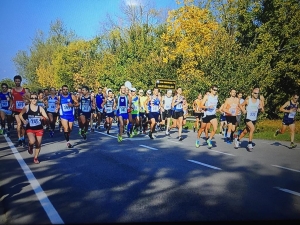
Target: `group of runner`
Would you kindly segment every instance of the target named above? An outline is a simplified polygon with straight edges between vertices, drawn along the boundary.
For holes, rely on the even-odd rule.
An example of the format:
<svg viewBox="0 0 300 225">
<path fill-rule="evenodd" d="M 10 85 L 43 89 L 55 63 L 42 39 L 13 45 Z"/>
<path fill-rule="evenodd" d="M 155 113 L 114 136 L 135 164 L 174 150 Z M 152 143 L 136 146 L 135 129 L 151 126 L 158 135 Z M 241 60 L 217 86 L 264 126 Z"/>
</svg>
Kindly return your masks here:
<svg viewBox="0 0 300 225">
<path fill-rule="evenodd" d="M 182 88 L 178 87 L 175 93 L 170 89 L 163 95 L 156 86 L 151 90 L 138 90 L 131 85 L 123 85 L 115 92 L 111 89 L 99 87 L 96 94 L 86 86 L 82 86 L 74 93 L 70 92 L 67 85 L 63 85 L 59 91 L 53 87 L 39 92 L 31 92 L 21 86 L 22 78 L 18 75 L 14 77 L 15 87 L 9 91 L 6 83 L 1 84 L 2 89 L 0 93 L 1 107 L 0 111 L 1 125 L 0 132 L 4 133 L 9 136 L 15 119 L 18 138 L 17 146 L 23 146 L 28 148 L 28 152 L 32 154 L 35 145 L 34 163 L 39 163 L 38 158 L 45 127 L 49 130 L 49 135 L 53 138 L 57 121 L 69 148 L 73 147 L 70 141 L 70 135 L 72 131 L 74 121 L 78 120 L 79 132 L 83 139 L 87 139 L 88 129 L 92 132 L 101 125 L 102 121 L 108 135 L 115 119 L 118 123 L 118 142 L 122 142 L 124 133 L 131 138 L 139 133 L 147 133 L 150 139 L 154 139 L 153 134 L 157 129 L 164 130 L 166 135 L 170 135 L 170 129 L 178 128 L 178 140 L 183 141 L 182 129 L 185 125 L 189 105 L 186 99 L 182 94 Z M 220 132 L 226 136 L 227 143 L 234 143 L 234 148 L 239 148 L 242 139 L 248 132 L 248 150 L 252 151 L 253 147 L 252 141 L 258 114 L 264 112 L 264 97 L 260 95 L 258 87 L 253 88 L 251 95 L 244 100 L 243 95 L 234 89 L 230 90 L 230 95 L 222 105 L 218 101 L 218 85 L 213 85 L 205 95 L 200 94 L 192 105 L 195 118 L 194 133 L 197 129 L 196 147 L 200 146 L 201 135 L 205 131 L 207 147 L 212 148 L 211 141 L 217 131 L 218 125 L 217 112 L 221 112 L 220 121 Z M 292 98 L 283 105 L 279 110 L 284 113 L 282 128 L 277 130 L 273 136 L 284 133 L 288 125 L 291 131 L 291 143 L 290 148 L 295 148 L 294 140 L 295 130 L 295 116 L 300 110 L 298 101 L 299 95 L 294 93 Z M 240 124 L 242 112 L 245 116 L 245 128 L 239 132 L 237 128 Z M 28 147 L 25 141 L 25 131 L 28 138 Z M 96 120 L 96 127 L 92 124 Z"/>
</svg>

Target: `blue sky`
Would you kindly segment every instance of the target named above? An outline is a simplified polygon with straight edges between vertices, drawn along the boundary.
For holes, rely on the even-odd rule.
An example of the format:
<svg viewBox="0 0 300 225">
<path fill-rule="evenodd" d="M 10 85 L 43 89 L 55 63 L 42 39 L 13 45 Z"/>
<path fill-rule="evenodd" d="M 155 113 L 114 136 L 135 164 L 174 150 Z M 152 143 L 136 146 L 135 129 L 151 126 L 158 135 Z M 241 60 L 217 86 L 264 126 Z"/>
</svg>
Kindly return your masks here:
<svg viewBox="0 0 300 225">
<path fill-rule="evenodd" d="M 107 21 L 107 15 L 110 15 L 113 19 L 117 16 L 121 14 L 121 4 L 135 4 L 138 2 L 146 2 L 155 8 L 165 10 L 179 8 L 175 0 L 1 0 L 0 3 L 0 53 L 0 80 L 7 78 L 12 79 L 17 73 L 15 66 L 12 60 L 19 50 L 23 50 L 28 51 L 38 30 L 48 33 L 51 23 L 58 19 L 62 21 L 68 30 L 72 30 L 80 37 L 86 39 L 90 39 L 96 36 L 100 32 L 101 22 Z"/>
</svg>

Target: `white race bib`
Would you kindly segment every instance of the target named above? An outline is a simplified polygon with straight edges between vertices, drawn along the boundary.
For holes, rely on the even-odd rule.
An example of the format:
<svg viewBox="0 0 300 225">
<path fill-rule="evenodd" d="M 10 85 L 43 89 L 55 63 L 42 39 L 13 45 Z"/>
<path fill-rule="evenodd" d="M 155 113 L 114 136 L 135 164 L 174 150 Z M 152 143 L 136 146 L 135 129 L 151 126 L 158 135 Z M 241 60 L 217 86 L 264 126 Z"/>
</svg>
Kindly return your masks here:
<svg viewBox="0 0 300 225">
<path fill-rule="evenodd" d="M 62 105 L 63 111 L 67 112 L 65 111 L 70 111 L 73 109 L 67 105 L 69 104 L 67 103 L 63 104 Z"/>
<path fill-rule="evenodd" d="M 151 112 L 158 112 L 159 110 L 159 106 L 158 105 L 154 105 L 152 106 L 151 107 Z"/>
<path fill-rule="evenodd" d="M 256 110 L 257 111 L 252 110 L 252 111 L 247 112 L 247 119 L 252 120 L 250 121 L 255 121 L 257 119 L 257 115 L 258 111 Z"/>
<path fill-rule="evenodd" d="M 113 111 L 112 108 L 113 107 L 106 107 L 106 113 L 111 113 Z"/>
<path fill-rule="evenodd" d="M 120 114 L 127 113 L 127 108 L 124 106 L 120 106 L 119 108 L 119 112 L 122 113 Z"/>
<path fill-rule="evenodd" d="M 288 116 L 288 118 L 290 118 L 294 119 L 296 115 L 296 112 L 290 112 Z"/>
<path fill-rule="evenodd" d="M 236 108 L 230 108 L 229 111 L 232 116 L 235 116 L 236 114 Z"/>
<path fill-rule="evenodd" d="M 83 104 L 82 107 L 82 111 L 85 112 L 90 112 L 90 108 L 89 104 Z"/>
<path fill-rule="evenodd" d="M 23 101 L 16 101 L 16 109 L 23 109 L 25 105 L 25 102 Z"/>
<path fill-rule="evenodd" d="M 1 106 L 4 107 L 8 107 L 8 101 L 6 100 L 1 100 Z"/>
<path fill-rule="evenodd" d="M 41 119 L 38 117 L 30 117 L 29 119 L 28 117 L 28 121 L 31 128 L 32 127 L 36 126 L 41 125 Z"/>
</svg>

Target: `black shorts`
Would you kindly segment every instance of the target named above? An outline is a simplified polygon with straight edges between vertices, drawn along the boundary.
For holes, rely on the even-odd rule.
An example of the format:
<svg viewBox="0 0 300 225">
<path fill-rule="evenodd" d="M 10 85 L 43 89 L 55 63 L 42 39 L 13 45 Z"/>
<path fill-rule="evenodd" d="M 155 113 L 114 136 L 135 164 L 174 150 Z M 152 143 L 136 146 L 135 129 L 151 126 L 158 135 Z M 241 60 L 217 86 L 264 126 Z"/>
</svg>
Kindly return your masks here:
<svg viewBox="0 0 300 225">
<path fill-rule="evenodd" d="M 51 112 L 47 111 L 47 114 L 52 114 L 53 117 L 57 117 L 59 114 L 55 112 Z"/>
<path fill-rule="evenodd" d="M 226 116 L 226 120 L 229 125 L 230 123 L 234 125 L 235 125 L 237 121 L 236 116 Z"/>
<path fill-rule="evenodd" d="M 251 121 L 253 124 L 254 126 L 256 124 L 256 120 L 254 121 L 252 121 L 248 119 L 244 119 L 244 122 L 245 124 Z"/>
<path fill-rule="evenodd" d="M 204 113 L 196 112 L 194 112 L 194 116 L 197 118 L 201 119 L 204 115 Z"/>
<path fill-rule="evenodd" d="M 149 115 L 149 119 L 153 119 L 154 118 L 156 122 L 159 122 L 159 114 L 160 116 L 159 112 L 150 112 Z"/>
<path fill-rule="evenodd" d="M 165 120 L 167 118 L 171 118 L 172 116 L 172 110 L 170 109 L 168 110 L 164 110 L 162 113 L 162 120 Z"/>
<path fill-rule="evenodd" d="M 295 120 L 292 118 L 284 118 L 282 122 L 282 124 L 288 126 L 295 123 Z"/>
<path fill-rule="evenodd" d="M 216 115 L 206 115 L 206 116 L 202 118 L 202 122 L 205 123 L 211 123 L 209 122 L 213 119 L 216 119 Z"/>
<path fill-rule="evenodd" d="M 79 116 L 83 116 L 81 115 L 86 116 L 84 117 L 88 120 L 90 120 L 91 116 L 91 112 L 83 112 L 79 111 L 78 114 Z"/>
<path fill-rule="evenodd" d="M 181 117 L 183 117 L 184 112 L 182 111 L 176 111 L 178 112 L 174 111 L 172 117 L 172 118 L 177 119 Z"/>
</svg>

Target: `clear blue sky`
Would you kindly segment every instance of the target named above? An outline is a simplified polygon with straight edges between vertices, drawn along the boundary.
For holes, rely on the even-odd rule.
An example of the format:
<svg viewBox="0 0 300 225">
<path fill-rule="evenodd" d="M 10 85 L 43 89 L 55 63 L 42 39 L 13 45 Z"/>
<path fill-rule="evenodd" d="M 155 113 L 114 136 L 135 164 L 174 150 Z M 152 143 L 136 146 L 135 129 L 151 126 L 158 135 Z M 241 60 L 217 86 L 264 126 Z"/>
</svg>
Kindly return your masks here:
<svg viewBox="0 0 300 225">
<path fill-rule="evenodd" d="M 138 1 L 142 3 L 146 1 L 158 9 L 173 9 L 178 8 L 175 0 L 1 0 L 0 3 L 0 76 L 0 80 L 7 78 L 12 79 L 17 73 L 15 66 L 12 60 L 19 50 L 28 51 L 38 30 L 40 30 L 47 34 L 49 30 L 51 22 L 60 19 L 68 30 L 72 30 L 80 37 L 86 39 L 90 39 L 94 37 L 99 33 L 101 22 L 107 21 L 107 14 L 114 18 L 121 13 L 121 4 L 133 4 Z"/>
</svg>

